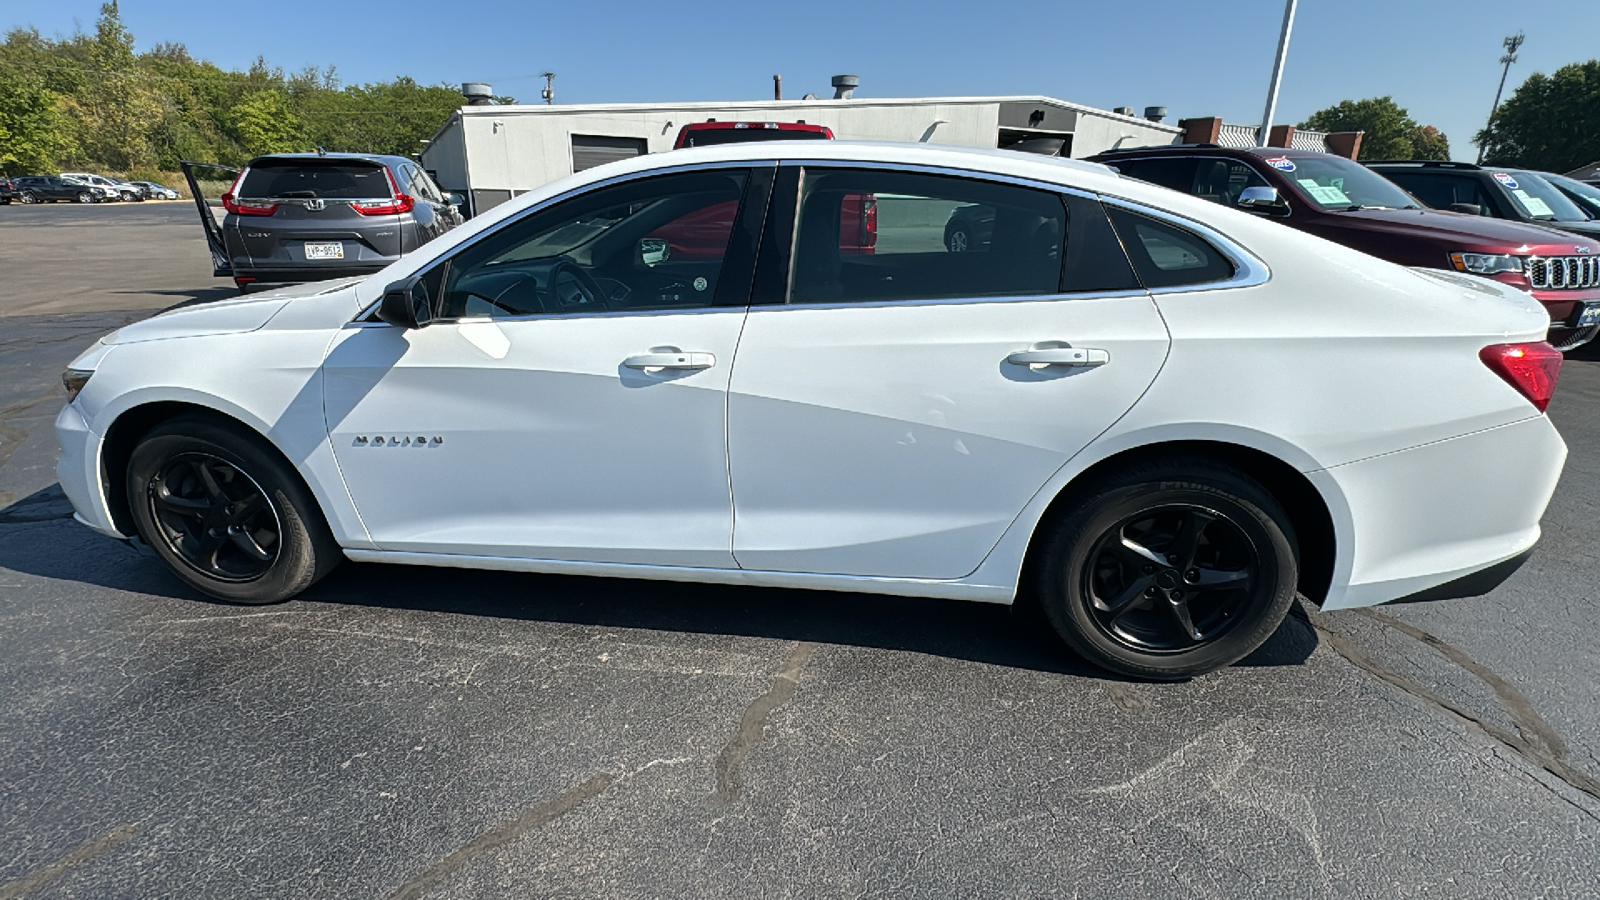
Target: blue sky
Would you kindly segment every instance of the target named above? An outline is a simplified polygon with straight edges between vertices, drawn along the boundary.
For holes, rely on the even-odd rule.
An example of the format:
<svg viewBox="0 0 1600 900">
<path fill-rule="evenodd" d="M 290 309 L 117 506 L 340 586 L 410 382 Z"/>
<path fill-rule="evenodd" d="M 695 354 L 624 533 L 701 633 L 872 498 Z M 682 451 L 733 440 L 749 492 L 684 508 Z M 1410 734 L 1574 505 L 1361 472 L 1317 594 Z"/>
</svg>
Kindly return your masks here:
<svg viewBox="0 0 1600 900">
<path fill-rule="evenodd" d="M 245 68 L 257 54 L 288 70 L 333 64 L 346 84 L 409 75 L 424 83 L 484 80 L 526 102 L 537 101 L 541 70 L 555 70 L 558 103 L 770 98 L 772 74 L 782 73 L 788 98 L 811 91 L 828 97 L 831 74 L 850 72 L 862 77 L 860 97 L 1042 94 L 1100 107 L 1166 105 L 1173 118 L 1221 114 L 1228 122 L 1253 123 L 1261 114 L 1283 8 L 1283 0 L 1016 3 L 1005 0 L 934 0 L 888 3 L 703 2 L 448 3 L 395 0 L 383 3 L 205 5 L 186 0 L 122 0 L 122 14 L 142 50 L 161 40 L 187 43 L 192 54 L 230 68 Z M 1390 94 L 1420 122 L 1444 129 L 1457 159 L 1472 159 L 1471 136 L 1483 125 L 1500 73 L 1501 38 L 1520 29 L 1528 35 L 1507 84 L 1506 95 L 1529 74 L 1600 56 L 1591 3 L 1543 0 L 1301 0 L 1276 121 L 1292 123 L 1338 100 Z M 61 0 L 49 5 L 0 0 L 0 28 L 31 25 L 52 36 L 92 29 L 99 6 L 94 0 Z M 250 16 L 247 9 L 273 8 L 270 15 Z"/>
</svg>

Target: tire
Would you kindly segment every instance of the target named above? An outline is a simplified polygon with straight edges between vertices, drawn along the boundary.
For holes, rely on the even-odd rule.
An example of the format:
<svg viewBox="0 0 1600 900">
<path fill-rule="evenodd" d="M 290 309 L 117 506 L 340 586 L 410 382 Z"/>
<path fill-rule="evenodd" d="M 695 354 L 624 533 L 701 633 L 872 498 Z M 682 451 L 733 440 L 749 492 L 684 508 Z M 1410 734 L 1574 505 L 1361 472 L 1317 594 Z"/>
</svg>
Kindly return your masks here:
<svg viewBox="0 0 1600 900">
<path fill-rule="evenodd" d="M 1288 516 L 1271 494 L 1247 476 L 1210 460 L 1188 457 L 1131 466 L 1101 481 L 1087 500 L 1075 505 L 1042 534 L 1038 564 L 1030 573 L 1043 613 L 1065 643 L 1087 659 L 1111 671 L 1150 680 L 1181 680 L 1229 666 L 1256 649 L 1279 627 L 1295 596 L 1298 579 L 1298 546 Z"/>
<path fill-rule="evenodd" d="M 262 440 L 241 430 L 196 417 L 181 417 L 158 426 L 143 437 L 130 456 L 127 477 L 129 507 L 139 535 L 183 582 L 218 599 L 238 604 L 266 604 L 284 601 L 305 590 L 332 570 L 343 557 L 313 497 L 298 474 Z"/>
<path fill-rule="evenodd" d="M 39 201 L 37 195 L 31 191 L 23 191 L 19 196 L 20 201 L 24 204 L 37 204 Z"/>
<path fill-rule="evenodd" d="M 94 202 L 94 198 L 93 194 L 87 191 L 79 191 L 75 197 L 75 201 L 79 203 L 90 203 Z"/>
<path fill-rule="evenodd" d="M 948 252 L 956 253 L 969 251 L 971 244 L 970 234 L 965 227 L 956 226 L 946 229 L 945 244 Z"/>
</svg>

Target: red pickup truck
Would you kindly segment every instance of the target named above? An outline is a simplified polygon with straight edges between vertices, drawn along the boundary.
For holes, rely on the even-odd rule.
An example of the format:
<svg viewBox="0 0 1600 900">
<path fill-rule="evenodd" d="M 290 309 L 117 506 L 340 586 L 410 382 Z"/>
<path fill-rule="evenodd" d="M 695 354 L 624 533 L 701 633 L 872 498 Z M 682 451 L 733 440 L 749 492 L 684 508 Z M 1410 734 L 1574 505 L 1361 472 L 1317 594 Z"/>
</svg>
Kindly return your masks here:
<svg viewBox="0 0 1600 900">
<path fill-rule="evenodd" d="M 673 149 L 743 142 L 779 140 L 833 140 L 835 135 L 828 127 L 801 122 L 758 122 L 736 121 L 720 122 L 715 120 L 684 125 L 676 138 Z M 697 259 L 719 256 L 726 245 L 736 211 L 736 203 L 726 203 L 704 209 L 671 222 L 648 237 L 667 240 L 672 258 Z M 853 194 L 844 196 L 841 206 L 840 251 L 846 254 L 864 255 L 874 253 L 877 234 L 876 198 L 869 194 Z"/>
</svg>

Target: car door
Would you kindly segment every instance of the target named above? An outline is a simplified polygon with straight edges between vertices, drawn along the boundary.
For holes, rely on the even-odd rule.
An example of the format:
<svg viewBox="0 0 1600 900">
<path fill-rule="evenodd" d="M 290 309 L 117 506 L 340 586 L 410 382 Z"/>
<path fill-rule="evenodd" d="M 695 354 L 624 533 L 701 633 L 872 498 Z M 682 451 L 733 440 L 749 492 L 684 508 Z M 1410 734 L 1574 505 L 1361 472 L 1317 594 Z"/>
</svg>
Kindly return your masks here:
<svg viewBox="0 0 1600 900">
<path fill-rule="evenodd" d="M 609 183 L 517 217 L 453 250 L 421 275 L 438 318 L 426 327 L 406 330 L 365 319 L 340 333 L 326 360 L 325 399 L 332 450 L 371 539 L 384 550 L 668 566 L 733 568 L 725 435 L 726 388 L 748 297 L 757 236 L 766 200 L 773 170 L 742 165 L 664 174 Z M 721 251 L 692 283 L 658 270 L 643 254 L 649 233 L 675 218 L 728 202 L 741 205 L 740 219 L 724 230 Z"/>
<path fill-rule="evenodd" d="M 186 161 L 181 161 L 180 166 L 197 208 L 205 240 L 212 259 L 214 277 L 230 277 L 234 274 L 230 255 L 220 226 L 201 188 L 200 177 L 195 173 L 208 174 L 215 180 L 234 181 L 239 171 L 236 167 Z"/>
<path fill-rule="evenodd" d="M 784 167 L 774 210 L 729 390 L 729 459 L 735 508 L 734 555 L 743 569 L 951 580 L 973 572 L 1025 505 L 1062 465 L 1127 411 L 1151 382 L 1167 354 L 1168 335 L 1151 297 L 1140 287 L 1098 201 L 1092 196 L 952 174 L 873 168 Z M 871 255 L 841 253 L 837 236 L 840 202 L 852 193 L 876 196 L 876 245 Z M 991 240 L 951 253 L 943 229 L 957 208 L 994 221 Z"/>
</svg>

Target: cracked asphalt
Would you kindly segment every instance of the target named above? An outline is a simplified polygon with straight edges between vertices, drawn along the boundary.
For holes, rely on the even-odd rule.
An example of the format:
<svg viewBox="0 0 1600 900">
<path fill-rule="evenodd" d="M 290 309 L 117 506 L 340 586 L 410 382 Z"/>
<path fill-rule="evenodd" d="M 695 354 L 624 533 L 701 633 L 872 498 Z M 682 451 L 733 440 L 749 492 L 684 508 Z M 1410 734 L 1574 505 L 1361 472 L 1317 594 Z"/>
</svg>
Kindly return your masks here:
<svg viewBox="0 0 1600 900">
<path fill-rule="evenodd" d="M 0 897 L 943 897 L 960 896 L 1209 897 L 1580 897 L 1600 895 L 1600 647 L 1594 512 L 1600 499 L 1600 352 L 1568 361 L 1551 412 L 1573 451 L 1533 561 L 1489 597 L 1328 615 L 1303 606 L 1257 654 L 1230 670 L 1176 686 L 1121 682 L 1085 666 L 1000 607 L 872 596 L 347 564 L 296 602 L 266 609 L 222 606 L 186 591 L 153 560 L 76 525 L 53 477 L 60 369 L 101 333 L 165 307 L 229 295 L 210 269 L 189 204 L 0 207 Z"/>
</svg>

